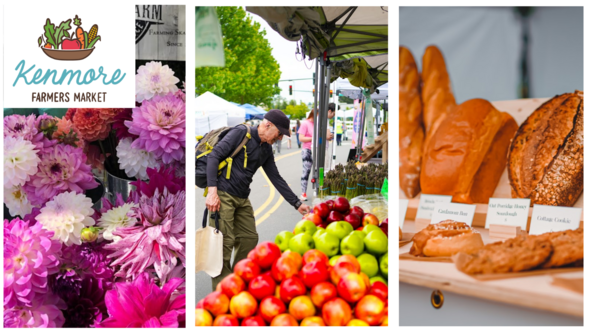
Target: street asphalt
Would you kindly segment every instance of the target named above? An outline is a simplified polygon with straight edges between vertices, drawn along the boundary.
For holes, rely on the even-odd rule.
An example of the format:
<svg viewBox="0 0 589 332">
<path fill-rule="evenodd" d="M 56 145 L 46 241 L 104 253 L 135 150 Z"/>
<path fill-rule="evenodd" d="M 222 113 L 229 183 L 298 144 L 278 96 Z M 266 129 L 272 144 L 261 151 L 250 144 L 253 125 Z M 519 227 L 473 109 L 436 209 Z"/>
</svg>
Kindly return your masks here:
<svg viewBox="0 0 589 332">
<path fill-rule="evenodd" d="M 287 203 L 268 181 L 260 168 L 254 177 L 251 187 L 250 199 L 255 212 L 259 242 L 268 241 L 274 241 L 276 235 L 283 230 L 293 230 L 295 225 L 303 217 L 291 205 Z M 301 150 L 296 143 L 296 137 L 292 137 L 293 142 L 291 149 L 287 149 L 287 138 L 282 142 L 281 153 L 274 154 L 279 172 L 297 196 L 301 196 L 301 187 L 300 180 L 302 172 Z M 198 272 L 196 276 L 195 283 L 196 303 L 212 291 L 211 279 L 205 272 Z M 197 225 L 200 225 L 205 206 L 204 190 L 196 187 L 196 209 Z M 342 146 L 336 146 L 336 155 L 335 164 L 346 162 L 351 143 L 349 141 L 342 141 Z M 308 202 L 303 202 L 312 207 L 313 191 L 310 181 L 307 190 Z"/>
</svg>

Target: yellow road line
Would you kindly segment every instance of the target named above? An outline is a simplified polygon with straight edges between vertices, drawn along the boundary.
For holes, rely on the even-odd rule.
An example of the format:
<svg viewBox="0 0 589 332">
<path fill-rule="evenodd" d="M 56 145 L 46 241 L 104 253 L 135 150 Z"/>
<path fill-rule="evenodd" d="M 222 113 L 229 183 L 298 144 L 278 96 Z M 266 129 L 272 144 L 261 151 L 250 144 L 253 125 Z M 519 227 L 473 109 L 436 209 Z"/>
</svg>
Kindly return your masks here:
<svg viewBox="0 0 589 332">
<path fill-rule="evenodd" d="M 256 225 L 258 225 L 260 224 L 272 214 L 272 213 L 276 211 L 279 206 L 283 203 L 284 199 L 281 195 L 278 200 L 273 207 L 260 218 L 256 221 Z"/>
<path fill-rule="evenodd" d="M 258 208 L 254 211 L 254 216 L 258 215 L 271 203 L 274 198 L 275 194 L 275 189 L 274 187 L 265 173 L 262 168 L 262 174 L 264 177 L 270 188 L 270 192 L 269 196 L 265 202 Z M 299 151 L 295 151 L 295 152 L 281 156 L 275 159 L 275 161 L 277 161 L 290 156 L 300 153 Z"/>
<path fill-rule="evenodd" d="M 275 189 L 274 187 L 271 183 L 265 172 L 264 172 L 262 168 L 261 172 L 264 177 L 269 185 L 270 189 L 270 193 L 269 196 L 265 202 L 257 209 L 256 209 L 254 213 L 254 217 L 256 216 L 260 213 L 271 203 L 274 198 L 275 194 Z"/>
<path fill-rule="evenodd" d="M 284 197 L 280 196 L 277 202 L 273 205 L 271 209 L 267 212 L 260 218 L 256 220 L 256 225 L 260 224 L 264 221 L 273 213 L 277 210 L 284 201 Z M 279 157 L 274 160 L 277 161 L 290 156 L 301 153 L 297 151 Z M 273 186 L 267 177 L 264 172 L 264 175 L 269 185 L 272 189 L 273 191 L 274 187 Z M 268 200 L 264 203 L 263 207 L 265 208 L 265 206 L 268 201 Z M 261 209 L 260 208 L 256 210 L 257 212 Z"/>
</svg>

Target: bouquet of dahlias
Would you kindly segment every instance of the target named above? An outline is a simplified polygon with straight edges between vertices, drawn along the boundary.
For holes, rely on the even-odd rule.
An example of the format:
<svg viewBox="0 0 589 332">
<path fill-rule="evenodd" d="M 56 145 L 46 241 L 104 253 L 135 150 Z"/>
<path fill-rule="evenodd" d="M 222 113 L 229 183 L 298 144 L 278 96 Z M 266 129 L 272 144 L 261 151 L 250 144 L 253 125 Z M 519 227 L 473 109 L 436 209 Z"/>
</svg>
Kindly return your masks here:
<svg viewBox="0 0 589 332">
<path fill-rule="evenodd" d="M 185 189 L 184 166 L 185 144 L 185 101 L 183 93 L 174 85 L 179 81 L 167 67 L 151 63 L 137 70 L 137 100 L 143 102 L 134 109 L 70 109 L 62 119 L 47 115 L 35 116 L 14 115 L 5 117 L 4 146 L 4 204 L 12 216 L 4 221 L 4 327 L 185 327 Z M 103 196 L 101 207 L 85 195 L 99 185 L 92 174 L 104 169 L 115 172 L 124 172 L 135 188 L 125 200 L 119 193 L 111 201 Z"/>
</svg>

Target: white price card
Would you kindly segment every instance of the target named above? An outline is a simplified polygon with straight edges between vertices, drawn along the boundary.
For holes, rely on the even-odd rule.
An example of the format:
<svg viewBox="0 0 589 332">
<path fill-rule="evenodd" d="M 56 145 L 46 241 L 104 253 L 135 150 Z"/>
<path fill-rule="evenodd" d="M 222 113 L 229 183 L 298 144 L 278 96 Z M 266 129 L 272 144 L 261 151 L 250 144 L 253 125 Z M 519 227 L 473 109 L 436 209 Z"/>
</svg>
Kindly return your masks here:
<svg viewBox="0 0 589 332">
<path fill-rule="evenodd" d="M 518 226 L 523 230 L 525 230 L 527 226 L 527 220 L 529 212 L 530 199 L 514 199 L 490 198 L 488 206 L 486 221 L 486 229 L 489 229 L 491 224 L 500 225 Z"/>
<path fill-rule="evenodd" d="M 434 210 L 432 215 L 431 224 L 435 224 L 445 220 L 452 220 L 456 221 L 463 222 L 471 226 L 473 219 L 476 207 L 476 205 L 467 204 L 451 203 L 439 203 L 435 205 Z"/>
<path fill-rule="evenodd" d="M 409 200 L 407 199 L 400 199 L 399 202 L 399 226 L 402 230 L 403 228 L 404 222 L 406 215 L 407 210 L 409 202 Z"/>
<path fill-rule="evenodd" d="M 580 220 L 582 212 L 582 208 L 552 206 L 540 205 L 534 205 L 529 234 L 534 235 L 542 234 L 548 232 L 552 232 L 577 229 L 580 224 Z"/>
<path fill-rule="evenodd" d="M 452 199 L 452 196 L 446 195 L 435 195 L 421 194 L 417 213 L 415 219 L 424 219 L 431 220 L 435 205 L 438 203 L 450 203 Z"/>
</svg>

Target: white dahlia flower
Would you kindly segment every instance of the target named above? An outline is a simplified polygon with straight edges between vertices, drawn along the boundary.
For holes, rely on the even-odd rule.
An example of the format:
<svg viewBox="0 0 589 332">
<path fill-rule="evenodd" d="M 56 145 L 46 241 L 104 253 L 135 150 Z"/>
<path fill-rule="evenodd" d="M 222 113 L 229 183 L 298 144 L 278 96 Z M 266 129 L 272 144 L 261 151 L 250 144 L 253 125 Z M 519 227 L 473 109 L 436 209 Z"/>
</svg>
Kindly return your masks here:
<svg viewBox="0 0 589 332">
<path fill-rule="evenodd" d="M 25 192 L 21 186 L 14 186 L 10 187 L 4 187 L 4 202 L 9 211 L 12 216 L 19 216 L 23 217 L 31 212 L 33 207 L 29 201 Z"/>
<path fill-rule="evenodd" d="M 82 243 L 81 238 L 82 229 L 88 226 L 92 226 L 96 223 L 92 217 L 94 212 L 91 199 L 82 194 L 77 194 L 74 192 L 65 192 L 56 196 L 50 201 L 40 210 L 40 214 L 35 219 L 42 224 L 44 229 L 55 232 L 52 239 L 57 239 L 68 246 L 75 244 L 79 245 Z"/>
<path fill-rule="evenodd" d="M 156 95 L 164 96 L 171 92 L 172 94 L 179 90 L 176 85 L 180 80 L 174 76 L 174 72 L 167 65 L 163 66 L 161 62 L 152 61 L 143 66 L 140 66 L 137 71 L 136 80 L 136 101 L 140 102 L 151 99 Z"/>
<path fill-rule="evenodd" d="M 4 187 L 11 187 L 20 186 L 29 180 L 30 176 L 37 172 L 37 166 L 39 162 L 39 158 L 34 144 L 20 137 L 16 138 L 8 136 L 4 138 Z"/>
<path fill-rule="evenodd" d="M 111 240 L 116 242 L 122 238 L 118 236 L 112 234 L 117 228 L 122 227 L 129 227 L 133 226 L 137 222 L 136 218 L 130 216 L 131 209 L 138 207 L 138 204 L 132 203 L 127 203 L 121 206 L 116 207 L 102 214 L 101 218 L 98 221 L 98 227 L 102 228 L 101 233 L 105 240 Z"/>
<path fill-rule="evenodd" d="M 118 146 L 116 147 L 118 160 L 121 170 L 122 168 L 129 177 L 135 177 L 139 179 L 145 180 L 149 179 L 146 172 L 147 168 L 157 168 L 159 164 L 154 154 L 138 148 L 131 148 L 132 138 L 125 138 L 120 141 Z"/>
</svg>

